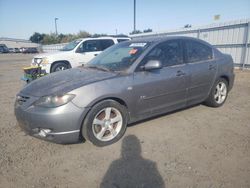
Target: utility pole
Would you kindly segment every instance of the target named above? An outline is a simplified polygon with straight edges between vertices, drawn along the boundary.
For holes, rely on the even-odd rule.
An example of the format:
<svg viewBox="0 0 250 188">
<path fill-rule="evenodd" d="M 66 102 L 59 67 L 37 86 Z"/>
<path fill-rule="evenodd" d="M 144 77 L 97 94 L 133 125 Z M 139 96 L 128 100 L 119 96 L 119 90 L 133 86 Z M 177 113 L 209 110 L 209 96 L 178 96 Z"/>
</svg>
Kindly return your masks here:
<svg viewBox="0 0 250 188">
<path fill-rule="evenodd" d="M 134 0 L 134 33 L 136 30 L 136 0 Z"/>
<path fill-rule="evenodd" d="M 40 37 L 41 36 L 38 36 L 37 38 L 37 42 L 39 45 Z"/>
<path fill-rule="evenodd" d="M 55 29 L 56 35 L 58 35 L 57 28 L 57 20 L 60 18 L 55 18 Z"/>
</svg>

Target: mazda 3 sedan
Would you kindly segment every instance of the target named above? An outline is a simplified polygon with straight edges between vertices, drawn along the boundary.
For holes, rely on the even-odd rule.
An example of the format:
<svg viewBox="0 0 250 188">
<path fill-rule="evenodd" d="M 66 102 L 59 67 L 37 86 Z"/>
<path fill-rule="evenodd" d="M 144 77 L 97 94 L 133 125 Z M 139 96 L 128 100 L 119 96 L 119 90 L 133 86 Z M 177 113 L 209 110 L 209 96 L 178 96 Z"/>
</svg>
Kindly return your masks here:
<svg viewBox="0 0 250 188">
<path fill-rule="evenodd" d="M 219 107 L 225 102 L 234 82 L 234 74 L 233 61 L 230 55 L 224 54 L 209 44 L 198 39 L 183 37 L 154 37 L 133 40 L 117 44 L 107 49 L 83 67 L 79 67 L 54 73 L 38 79 L 25 86 L 17 95 L 15 105 L 15 114 L 21 128 L 29 134 L 42 139 L 58 143 L 72 143 L 77 142 L 83 138 L 98 146 L 103 146 L 111 144 L 119 140 L 124 134 L 128 124 L 134 122 L 200 103 L 204 103 L 212 107 Z"/>
</svg>

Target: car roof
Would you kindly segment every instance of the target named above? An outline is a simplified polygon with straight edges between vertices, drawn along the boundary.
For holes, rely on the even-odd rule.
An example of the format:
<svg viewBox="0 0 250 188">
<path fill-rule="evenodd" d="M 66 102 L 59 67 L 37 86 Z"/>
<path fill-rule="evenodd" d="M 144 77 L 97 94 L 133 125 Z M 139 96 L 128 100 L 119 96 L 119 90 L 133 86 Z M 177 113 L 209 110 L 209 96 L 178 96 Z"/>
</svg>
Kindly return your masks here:
<svg viewBox="0 0 250 188">
<path fill-rule="evenodd" d="M 183 36 L 164 36 L 158 35 L 160 36 L 143 37 L 139 38 L 131 38 L 133 39 L 129 42 L 154 42 L 152 43 L 162 42 L 167 40 L 180 39 L 185 39 L 192 40 L 207 44 L 207 45 L 211 46 L 210 44 L 205 41 L 204 41 L 200 39 L 191 37 Z"/>
<path fill-rule="evenodd" d="M 131 39 L 128 37 L 116 37 L 105 36 L 101 37 L 95 37 L 81 38 L 75 39 L 78 40 L 88 40 L 92 39 L 93 41 L 93 39 L 97 40 L 104 39 Z"/>
</svg>

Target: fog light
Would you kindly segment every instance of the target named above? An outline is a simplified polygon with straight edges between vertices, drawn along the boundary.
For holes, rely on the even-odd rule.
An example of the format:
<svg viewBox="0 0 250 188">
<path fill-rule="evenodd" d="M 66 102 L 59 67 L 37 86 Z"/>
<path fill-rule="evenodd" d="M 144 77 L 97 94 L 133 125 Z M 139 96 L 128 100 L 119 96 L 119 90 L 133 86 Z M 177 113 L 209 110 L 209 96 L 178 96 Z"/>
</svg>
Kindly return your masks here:
<svg viewBox="0 0 250 188">
<path fill-rule="evenodd" d="M 42 137 L 46 137 L 49 132 L 50 134 L 51 130 L 49 129 L 40 129 L 39 133 L 37 134 Z"/>
</svg>

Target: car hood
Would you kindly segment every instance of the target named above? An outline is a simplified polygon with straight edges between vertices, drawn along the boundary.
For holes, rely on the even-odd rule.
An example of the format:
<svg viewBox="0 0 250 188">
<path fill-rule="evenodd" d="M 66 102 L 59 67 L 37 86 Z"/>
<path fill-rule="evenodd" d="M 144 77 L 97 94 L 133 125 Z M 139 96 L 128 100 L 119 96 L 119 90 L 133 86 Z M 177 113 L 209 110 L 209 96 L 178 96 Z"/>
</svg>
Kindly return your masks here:
<svg viewBox="0 0 250 188">
<path fill-rule="evenodd" d="M 54 95 L 66 93 L 73 90 L 85 85 L 95 82 L 108 79 L 117 76 L 117 73 L 112 72 L 108 72 L 100 70 L 93 69 L 87 68 L 80 67 L 76 68 L 70 69 L 64 71 L 56 72 L 45 76 L 34 81 L 33 81 L 25 86 L 20 92 L 21 94 L 39 97 L 44 96 L 50 95 Z"/>
<path fill-rule="evenodd" d="M 56 52 L 42 53 L 38 55 L 34 56 L 34 58 L 42 58 L 47 57 L 48 58 L 57 56 L 61 56 L 63 52 L 64 55 L 68 54 L 73 52 L 69 51 L 58 51 Z"/>
</svg>

